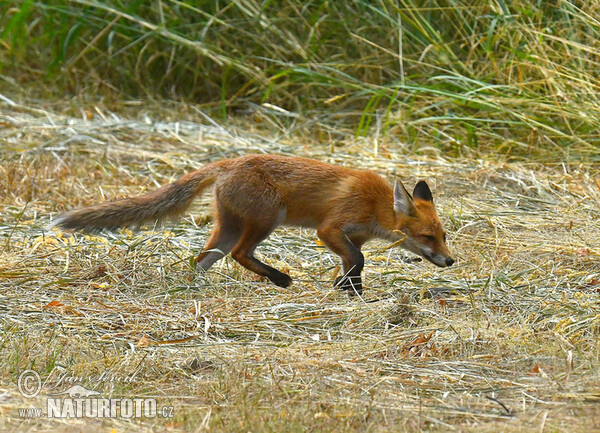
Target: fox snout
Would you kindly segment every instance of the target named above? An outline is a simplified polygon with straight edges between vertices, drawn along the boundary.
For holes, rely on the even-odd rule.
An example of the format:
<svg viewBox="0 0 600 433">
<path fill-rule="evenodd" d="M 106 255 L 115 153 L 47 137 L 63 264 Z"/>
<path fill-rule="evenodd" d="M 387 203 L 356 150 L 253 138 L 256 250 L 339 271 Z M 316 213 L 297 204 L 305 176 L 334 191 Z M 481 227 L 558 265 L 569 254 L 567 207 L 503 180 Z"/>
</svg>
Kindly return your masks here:
<svg viewBox="0 0 600 433">
<path fill-rule="evenodd" d="M 438 265 L 438 266 L 443 267 L 448 267 L 452 265 L 455 261 L 452 257 L 446 257 L 444 260 L 442 265 Z"/>
<path fill-rule="evenodd" d="M 429 261 L 439 267 L 448 267 L 454 264 L 455 260 L 452 257 L 439 254 L 428 254 L 424 253 L 423 256 Z"/>
</svg>

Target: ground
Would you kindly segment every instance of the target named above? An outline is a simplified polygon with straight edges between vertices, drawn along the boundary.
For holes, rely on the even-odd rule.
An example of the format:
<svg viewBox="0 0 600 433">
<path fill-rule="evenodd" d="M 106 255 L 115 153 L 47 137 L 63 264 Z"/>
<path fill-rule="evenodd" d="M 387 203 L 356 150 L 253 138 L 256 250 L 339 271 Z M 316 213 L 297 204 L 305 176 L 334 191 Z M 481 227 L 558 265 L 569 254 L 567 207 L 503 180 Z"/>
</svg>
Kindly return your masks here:
<svg viewBox="0 0 600 433">
<path fill-rule="evenodd" d="M 117 112 L 99 104 L 62 109 L 42 104 L 4 104 L 0 113 L 0 428 L 5 431 L 199 431 L 478 431 L 600 431 L 600 351 L 599 186 L 598 166 L 575 163 L 513 161 L 505 157 L 451 158 L 434 148 L 414 153 L 397 142 L 348 137 L 331 141 L 300 132 L 276 135 L 250 117 L 227 122 L 209 120 L 195 112 L 133 104 Z M 351 299 L 332 288 L 338 260 L 319 243 L 313 230 L 279 228 L 258 250 L 265 262 L 290 274 L 295 282 L 286 290 L 260 280 L 227 257 L 202 276 L 191 267 L 192 257 L 202 248 L 210 229 L 210 196 L 203 197 L 185 217 L 162 226 L 91 235 L 67 233 L 48 228 L 49 221 L 65 210 L 154 189 L 209 161 L 256 152 L 302 155 L 351 167 L 369 168 L 391 180 L 398 174 L 407 186 L 428 179 L 457 264 L 441 270 L 383 242 L 366 245 L 365 295 Z M 22 418 L 19 408 L 45 408 L 50 394 L 63 391 L 75 383 L 113 398 L 153 398 L 174 417 L 94 419 Z M 44 382 L 41 394 L 29 400 L 18 391 L 18 376 L 26 369 L 36 370 Z"/>
</svg>

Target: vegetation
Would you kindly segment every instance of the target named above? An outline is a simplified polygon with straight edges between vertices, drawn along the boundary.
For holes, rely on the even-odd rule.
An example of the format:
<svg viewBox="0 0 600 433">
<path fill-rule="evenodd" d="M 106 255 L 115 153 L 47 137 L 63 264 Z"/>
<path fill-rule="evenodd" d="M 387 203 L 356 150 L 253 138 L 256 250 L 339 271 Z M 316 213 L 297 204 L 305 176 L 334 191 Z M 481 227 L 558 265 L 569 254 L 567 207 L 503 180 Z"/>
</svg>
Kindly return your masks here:
<svg viewBox="0 0 600 433">
<path fill-rule="evenodd" d="M 0 2 L 0 54 L 2 73 L 17 80 L 14 85 L 44 82 L 53 85 L 57 94 L 103 94 L 119 100 L 134 98 L 171 98 L 203 103 L 224 117 L 246 110 L 249 104 L 266 103 L 305 117 L 318 117 L 328 133 L 332 126 L 346 126 L 358 135 L 388 134 L 412 147 L 433 146 L 456 155 L 482 150 L 518 156 L 541 151 L 546 158 L 578 157 L 597 161 L 597 126 L 600 119 L 598 98 L 600 7 L 596 2 L 555 1 L 383 0 L 323 1 L 198 1 L 160 0 L 156 1 L 24 0 Z"/>
</svg>

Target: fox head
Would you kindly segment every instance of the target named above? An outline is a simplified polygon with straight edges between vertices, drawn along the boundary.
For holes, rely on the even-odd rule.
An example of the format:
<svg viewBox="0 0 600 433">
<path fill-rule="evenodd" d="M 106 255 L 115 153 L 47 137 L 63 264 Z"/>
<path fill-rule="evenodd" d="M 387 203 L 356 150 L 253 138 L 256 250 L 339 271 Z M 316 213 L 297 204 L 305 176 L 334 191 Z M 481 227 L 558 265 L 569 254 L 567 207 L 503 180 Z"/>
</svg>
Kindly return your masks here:
<svg viewBox="0 0 600 433">
<path fill-rule="evenodd" d="M 394 188 L 394 210 L 397 215 L 398 227 L 406 236 L 406 240 L 400 244 L 404 248 L 426 259 L 439 267 L 451 266 L 454 262 L 446 244 L 446 234 L 437 215 L 431 191 L 425 181 L 418 182 L 411 197 L 401 181 L 397 179 Z"/>
</svg>

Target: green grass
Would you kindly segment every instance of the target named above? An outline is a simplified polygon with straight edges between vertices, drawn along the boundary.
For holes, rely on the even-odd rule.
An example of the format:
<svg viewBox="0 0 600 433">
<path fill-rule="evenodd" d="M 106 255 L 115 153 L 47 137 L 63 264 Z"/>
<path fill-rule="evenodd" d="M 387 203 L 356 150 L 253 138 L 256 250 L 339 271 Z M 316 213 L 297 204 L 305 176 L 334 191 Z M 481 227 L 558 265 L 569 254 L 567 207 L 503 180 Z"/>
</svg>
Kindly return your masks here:
<svg viewBox="0 0 600 433">
<path fill-rule="evenodd" d="M 200 103 L 222 118 L 246 112 L 249 104 L 268 103 L 298 114 L 318 118 L 328 126 L 351 128 L 356 135 L 388 134 L 413 147 L 432 146 L 457 156 L 488 152 L 523 157 L 535 152 L 549 159 L 574 158 L 597 160 L 599 110 L 598 79 L 600 22 L 596 18 L 600 7 L 593 2 L 445 1 L 264 1 L 213 2 L 56 0 L 52 1 L 5 1 L 0 3 L 0 72 L 21 86 L 43 82 L 57 94 L 100 95 L 113 100 L 137 98 L 168 98 Z"/>
</svg>

